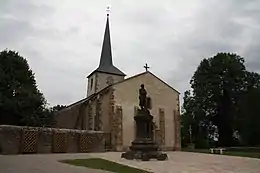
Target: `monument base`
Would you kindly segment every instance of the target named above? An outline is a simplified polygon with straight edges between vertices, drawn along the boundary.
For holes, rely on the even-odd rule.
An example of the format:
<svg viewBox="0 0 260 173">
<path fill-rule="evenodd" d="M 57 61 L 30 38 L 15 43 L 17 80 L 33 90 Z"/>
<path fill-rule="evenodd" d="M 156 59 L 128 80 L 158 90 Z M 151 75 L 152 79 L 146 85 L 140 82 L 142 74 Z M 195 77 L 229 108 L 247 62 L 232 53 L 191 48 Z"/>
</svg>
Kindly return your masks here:
<svg viewBox="0 0 260 173">
<path fill-rule="evenodd" d="M 128 148 L 131 150 L 124 153 L 122 153 L 121 158 L 124 158 L 130 160 L 136 159 L 137 160 L 148 161 L 151 159 L 156 159 L 162 161 L 168 159 L 168 155 L 159 151 L 158 150 L 158 146 L 156 142 L 152 139 L 153 134 L 152 125 L 152 121 L 153 117 L 150 115 L 149 111 L 139 110 L 138 109 L 138 114 L 134 118 L 136 122 L 137 128 L 137 136 L 135 140 L 133 141 L 131 146 Z"/>
<path fill-rule="evenodd" d="M 156 159 L 162 161 L 167 159 L 168 158 L 167 154 L 161 153 L 162 152 L 158 151 L 158 147 L 156 143 L 152 140 L 148 138 L 149 139 L 146 138 L 142 139 L 138 139 L 132 142 L 132 144 L 130 147 L 130 151 L 128 151 L 124 153 L 122 153 L 121 158 L 124 158 L 130 160 L 136 159 L 137 160 L 148 161 L 151 159 Z"/>
<path fill-rule="evenodd" d="M 159 152 L 160 151 L 150 151 L 146 152 L 140 151 L 133 151 L 131 150 L 121 154 L 121 158 L 124 158 L 128 160 L 135 160 L 133 159 L 137 160 L 148 161 L 151 159 L 157 159 L 159 161 L 163 161 L 168 159 L 168 158 L 167 154 Z"/>
</svg>

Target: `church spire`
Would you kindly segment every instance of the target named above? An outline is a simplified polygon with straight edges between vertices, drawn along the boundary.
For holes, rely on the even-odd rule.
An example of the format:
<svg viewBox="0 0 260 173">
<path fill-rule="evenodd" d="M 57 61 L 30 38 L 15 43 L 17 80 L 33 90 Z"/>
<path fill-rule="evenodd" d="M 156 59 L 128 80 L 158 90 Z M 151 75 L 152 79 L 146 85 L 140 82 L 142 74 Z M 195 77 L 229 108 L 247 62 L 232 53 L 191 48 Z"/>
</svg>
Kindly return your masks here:
<svg viewBox="0 0 260 173">
<path fill-rule="evenodd" d="M 107 8 L 107 18 L 105 30 L 102 47 L 100 61 L 98 68 L 94 71 L 112 74 L 123 76 L 125 76 L 125 74 L 113 65 L 112 56 L 111 43 L 110 36 L 109 19 L 109 8 Z M 90 76 L 93 72 L 89 75 Z"/>
<path fill-rule="evenodd" d="M 101 54 L 100 63 L 99 62 L 99 67 L 106 66 L 113 66 L 112 58 L 111 43 L 110 37 L 109 20 L 109 13 L 107 10 L 107 18 L 105 30 L 103 42 Z"/>
</svg>

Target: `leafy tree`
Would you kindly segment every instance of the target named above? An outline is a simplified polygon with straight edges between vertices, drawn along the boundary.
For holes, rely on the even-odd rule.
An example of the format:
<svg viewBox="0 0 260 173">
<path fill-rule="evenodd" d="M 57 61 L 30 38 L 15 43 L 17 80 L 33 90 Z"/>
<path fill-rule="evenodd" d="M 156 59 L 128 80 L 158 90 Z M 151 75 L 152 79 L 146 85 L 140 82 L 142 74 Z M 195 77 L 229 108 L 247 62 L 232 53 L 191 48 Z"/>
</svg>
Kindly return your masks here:
<svg viewBox="0 0 260 173">
<path fill-rule="evenodd" d="M 197 69 L 192 78 L 190 82 L 193 90 L 194 107 L 190 109 L 194 112 L 195 119 L 199 119 L 199 125 L 197 129 L 195 129 L 198 133 L 202 133 L 198 130 L 206 131 L 207 135 L 214 138 L 215 129 L 217 129 L 213 127 L 217 127 L 219 137 L 218 138 L 219 145 L 232 145 L 233 143 L 234 124 L 233 123 L 234 115 L 232 110 L 233 106 L 238 102 L 238 98 L 245 89 L 244 85 L 245 73 L 244 59 L 236 54 L 224 53 L 219 53 L 215 56 L 207 59 L 203 59 Z"/>
<path fill-rule="evenodd" d="M 192 98 L 190 94 L 190 91 L 186 91 L 184 94 L 184 98 L 183 96 L 184 102 L 182 107 L 181 122 L 181 145 L 182 143 L 183 147 L 186 147 L 188 143 L 192 143 L 193 141 L 194 140 L 190 139 L 189 128 L 191 125 L 193 121 L 193 111 Z"/>
<path fill-rule="evenodd" d="M 260 130 L 259 126 L 260 122 L 260 109 L 259 105 L 260 101 L 260 75 L 256 73 L 248 72 L 246 73 L 245 82 L 245 86 L 246 90 L 245 91 L 240 97 L 235 110 L 234 110 L 236 114 L 235 121 L 236 127 L 235 129 L 239 132 L 240 136 L 241 143 L 244 145 L 259 145 L 260 143 L 260 139 L 256 136 L 260 136 Z"/>
<path fill-rule="evenodd" d="M 208 128 L 210 127 L 209 124 L 205 123 L 206 118 L 198 104 L 196 104 L 196 103 L 193 96 L 192 96 L 190 91 L 186 91 L 184 94 L 184 101 L 182 109 L 182 114 L 181 119 L 182 117 L 181 125 L 182 129 L 182 142 L 183 146 L 185 146 L 189 143 L 194 143 L 196 148 L 204 148 L 208 147 L 210 141 L 210 137 L 208 134 Z M 190 133 L 191 131 L 191 135 L 190 137 Z"/>
<path fill-rule="evenodd" d="M 18 52 L 7 50 L 3 50 L 5 51 L 0 52 L 0 124 L 24 125 L 35 126 L 45 126 L 50 122 L 46 122 L 47 118 L 45 117 L 50 113 L 45 109 L 46 101 L 41 92 L 37 88 L 36 82 L 32 70 L 30 69 L 26 59 L 19 55 Z"/>
</svg>

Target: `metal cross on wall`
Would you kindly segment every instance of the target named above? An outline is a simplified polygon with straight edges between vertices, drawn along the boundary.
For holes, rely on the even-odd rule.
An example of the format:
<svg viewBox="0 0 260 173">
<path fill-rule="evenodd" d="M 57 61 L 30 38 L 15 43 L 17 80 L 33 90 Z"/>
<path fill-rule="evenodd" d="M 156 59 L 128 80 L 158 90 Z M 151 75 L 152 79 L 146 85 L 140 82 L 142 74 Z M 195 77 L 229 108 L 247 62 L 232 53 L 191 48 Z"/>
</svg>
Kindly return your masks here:
<svg viewBox="0 0 260 173">
<path fill-rule="evenodd" d="M 150 67 L 147 65 L 147 62 L 144 67 L 146 70 L 147 72 Z"/>
</svg>

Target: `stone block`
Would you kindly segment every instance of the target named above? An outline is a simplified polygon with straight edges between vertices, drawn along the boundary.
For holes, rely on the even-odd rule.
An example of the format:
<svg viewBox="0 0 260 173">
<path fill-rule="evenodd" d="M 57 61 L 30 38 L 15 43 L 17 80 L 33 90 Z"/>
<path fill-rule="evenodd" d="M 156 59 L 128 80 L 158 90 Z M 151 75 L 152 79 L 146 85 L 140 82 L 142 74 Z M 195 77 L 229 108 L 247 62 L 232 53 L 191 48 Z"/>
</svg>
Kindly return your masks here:
<svg viewBox="0 0 260 173">
<path fill-rule="evenodd" d="M 79 152 L 79 146 L 78 148 L 79 142 L 78 142 L 79 140 L 79 136 L 80 132 L 73 130 L 71 130 L 68 134 L 68 141 L 67 152 L 71 153 L 75 153 Z"/>
<path fill-rule="evenodd" d="M 59 130 L 54 130 L 52 134 L 52 139 L 53 137 L 52 144 L 52 152 L 57 153 L 63 153 L 67 152 L 67 136 L 69 132 L 70 131 Z"/>
<path fill-rule="evenodd" d="M 17 154 L 20 152 L 20 148 L 21 134 L 22 129 L 21 127 L 5 125 L 0 125 L 0 153 L 3 154 Z"/>
<path fill-rule="evenodd" d="M 50 128 L 42 128 L 38 133 L 38 152 L 41 153 L 51 153 L 52 151 L 52 129 Z"/>
<path fill-rule="evenodd" d="M 104 152 L 105 150 L 105 142 L 104 133 L 102 132 L 91 132 L 93 133 L 88 133 L 89 143 L 88 141 L 87 147 L 88 152 Z"/>
</svg>

